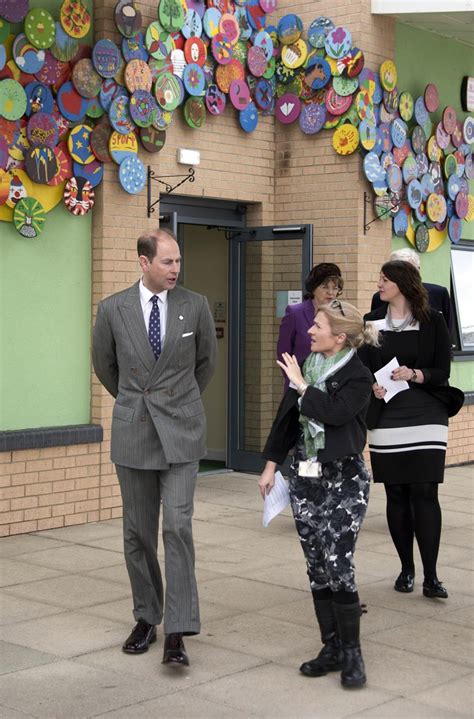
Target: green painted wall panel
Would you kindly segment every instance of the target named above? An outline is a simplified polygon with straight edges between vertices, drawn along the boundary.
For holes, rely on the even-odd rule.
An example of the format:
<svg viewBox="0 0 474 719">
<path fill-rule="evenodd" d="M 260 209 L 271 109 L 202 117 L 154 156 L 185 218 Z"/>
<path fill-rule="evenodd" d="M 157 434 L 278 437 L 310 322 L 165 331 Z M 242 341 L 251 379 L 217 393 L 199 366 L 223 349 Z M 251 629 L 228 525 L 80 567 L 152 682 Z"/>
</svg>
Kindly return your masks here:
<svg viewBox="0 0 474 719">
<path fill-rule="evenodd" d="M 18 234 L 11 223 L 0 222 L 0 430 L 6 430 L 85 423 L 90 422 L 90 339 L 91 317 L 91 216 L 74 217 L 61 205 L 48 213 L 42 234 L 36 240 L 27 240 Z M 46 7 L 58 19 L 60 0 L 30 0 L 30 7 Z M 82 42 L 91 42 L 91 32 Z M 23 29 L 18 25 L 13 28 L 17 32 Z M 91 10 L 92 0 L 85 0 Z"/>
</svg>

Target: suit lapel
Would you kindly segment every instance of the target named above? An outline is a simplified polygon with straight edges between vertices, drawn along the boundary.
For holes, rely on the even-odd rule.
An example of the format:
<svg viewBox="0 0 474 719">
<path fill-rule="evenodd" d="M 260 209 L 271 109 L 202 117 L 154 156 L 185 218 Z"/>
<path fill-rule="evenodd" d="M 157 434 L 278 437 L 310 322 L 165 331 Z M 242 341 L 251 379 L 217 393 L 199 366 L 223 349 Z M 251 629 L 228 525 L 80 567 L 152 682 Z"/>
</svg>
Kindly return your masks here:
<svg viewBox="0 0 474 719">
<path fill-rule="evenodd" d="M 140 301 L 139 286 L 138 281 L 125 295 L 119 306 L 125 325 L 139 357 L 147 369 L 151 372 L 157 363 L 152 350 L 147 333 Z"/>
</svg>

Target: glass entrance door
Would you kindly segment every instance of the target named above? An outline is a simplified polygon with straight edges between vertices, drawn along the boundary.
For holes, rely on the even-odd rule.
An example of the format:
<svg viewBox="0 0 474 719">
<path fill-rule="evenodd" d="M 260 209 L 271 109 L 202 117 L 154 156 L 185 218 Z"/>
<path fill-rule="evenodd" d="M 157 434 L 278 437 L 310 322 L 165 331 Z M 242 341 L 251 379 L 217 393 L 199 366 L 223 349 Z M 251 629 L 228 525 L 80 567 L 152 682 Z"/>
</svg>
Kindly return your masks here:
<svg viewBox="0 0 474 719">
<path fill-rule="evenodd" d="M 283 393 L 283 377 L 276 363 L 276 346 L 281 318 L 288 300 L 288 292 L 302 291 L 304 280 L 312 267 L 312 225 L 249 228 L 230 234 L 230 322 L 231 332 L 229 352 L 229 395 L 228 466 L 237 471 L 259 472 L 263 466 L 261 452 Z"/>
</svg>

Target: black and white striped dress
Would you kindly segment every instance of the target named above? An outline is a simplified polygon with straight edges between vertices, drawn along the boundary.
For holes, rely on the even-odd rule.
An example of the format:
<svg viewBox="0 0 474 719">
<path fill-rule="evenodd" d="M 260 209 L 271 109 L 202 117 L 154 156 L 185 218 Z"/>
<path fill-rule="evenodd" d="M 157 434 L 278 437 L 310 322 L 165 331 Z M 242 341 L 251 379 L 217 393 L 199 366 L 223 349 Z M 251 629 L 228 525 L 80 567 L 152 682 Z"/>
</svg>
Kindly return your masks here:
<svg viewBox="0 0 474 719">
<path fill-rule="evenodd" d="M 399 393 L 390 400 L 384 407 L 376 428 L 368 431 L 368 440 L 374 481 L 389 484 L 400 484 L 422 482 L 443 482 L 445 458 L 448 435 L 448 417 L 446 408 L 441 402 L 424 391 L 420 385 L 410 383 L 410 389 Z M 414 367 L 419 351 L 419 327 L 418 323 L 399 332 L 384 330 L 381 351 L 384 364 L 396 357 L 400 366 Z"/>
</svg>

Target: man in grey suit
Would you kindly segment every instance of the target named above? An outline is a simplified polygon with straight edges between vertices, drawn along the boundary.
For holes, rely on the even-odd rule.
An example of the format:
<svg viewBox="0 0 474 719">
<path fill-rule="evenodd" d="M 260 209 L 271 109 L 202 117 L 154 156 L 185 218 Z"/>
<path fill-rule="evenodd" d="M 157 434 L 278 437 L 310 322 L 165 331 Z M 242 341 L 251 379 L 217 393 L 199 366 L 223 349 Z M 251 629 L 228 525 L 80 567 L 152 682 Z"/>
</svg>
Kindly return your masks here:
<svg viewBox="0 0 474 719">
<path fill-rule="evenodd" d="M 136 625 L 123 646 L 125 653 L 144 653 L 156 638 L 156 626 L 163 621 L 165 637 L 163 663 L 189 664 L 182 636 L 200 633 L 198 596 L 194 568 L 194 550 L 192 532 L 193 497 L 200 458 L 205 455 L 206 422 L 201 395 L 215 368 L 217 348 L 214 325 L 206 297 L 177 286 L 181 260 L 179 247 L 173 235 L 163 229 L 143 235 L 138 239 L 137 248 L 143 278 L 131 287 L 100 301 L 93 336 L 93 364 L 97 377 L 115 400 L 112 417 L 111 458 L 115 464 L 123 501 L 124 552 L 131 584 Z M 162 507 L 162 530 L 165 558 L 166 596 L 164 592 L 157 550 L 160 503 Z"/>
</svg>

